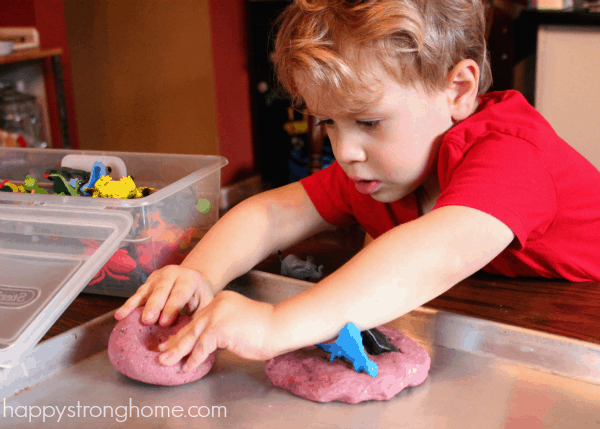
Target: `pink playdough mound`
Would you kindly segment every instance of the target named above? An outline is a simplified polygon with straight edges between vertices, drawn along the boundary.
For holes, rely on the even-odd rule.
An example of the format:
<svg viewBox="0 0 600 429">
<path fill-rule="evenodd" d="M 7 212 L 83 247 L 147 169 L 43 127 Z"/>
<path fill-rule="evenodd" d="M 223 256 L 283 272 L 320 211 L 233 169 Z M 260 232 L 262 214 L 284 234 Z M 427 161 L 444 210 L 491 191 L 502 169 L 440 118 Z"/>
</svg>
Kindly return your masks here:
<svg viewBox="0 0 600 429">
<path fill-rule="evenodd" d="M 182 368 L 186 358 L 171 367 L 162 365 L 158 360 L 160 353 L 157 349 L 158 345 L 180 330 L 192 319 L 188 316 L 178 315 L 177 320 L 169 328 L 157 325 L 146 325 L 141 322 L 142 308 L 140 307 L 132 311 L 129 316 L 117 323 L 110 336 L 108 347 L 109 358 L 114 367 L 123 374 L 133 379 L 154 385 L 178 385 L 198 380 L 210 371 L 215 361 L 215 356 L 213 352 L 201 365 L 191 372 L 185 372 Z"/>
<path fill-rule="evenodd" d="M 378 375 L 374 378 L 364 372 L 356 373 L 350 364 L 338 358 L 329 363 L 329 354 L 314 346 L 308 347 L 278 356 L 265 362 L 266 374 L 273 384 L 289 391 L 295 395 L 317 402 L 339 401 L 351 404 L 369 400 L 388 400 L 397 394 L 406 387 L 419 385 L 426 379 L 431 361 L 428 353 L 413 340 L 398 331 L 380 326 L 379 328 L 401 352 L 390 352 L 368 357 L 378 365 Z"/>
</svg>

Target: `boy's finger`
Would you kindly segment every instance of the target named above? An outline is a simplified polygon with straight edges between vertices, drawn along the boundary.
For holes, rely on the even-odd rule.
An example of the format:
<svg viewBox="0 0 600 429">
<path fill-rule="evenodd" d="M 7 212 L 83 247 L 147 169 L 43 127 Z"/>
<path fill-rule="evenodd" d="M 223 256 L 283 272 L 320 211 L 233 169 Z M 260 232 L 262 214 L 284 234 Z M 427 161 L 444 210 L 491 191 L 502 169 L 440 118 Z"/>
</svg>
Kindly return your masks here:
<svg viewBox="0 0 600 429">
<path fill-rule="evenodd" d="M 187 352 L 189 353 L 204 330 L 208 321 L 203 318 L 194 318 L 185 326 L 158 346 L 159 351 L 165 351 L 175 349 L 187 342 L 191 344 Z"/>
<path fill-rule="evenodd" d="M 144 304 L 146 301 L 149 294 L 146 289 L 142 290 L 141 288 L 145 285 L 142 285 L 138 291 L 127 300 L 115 313 L 115 317 L 118 321 L 126 317 L 136 308 Z"/>
<path fill-rule="evenodd" d="M 199 305 L 199 309 L 202 309 L 206 307 L 214 298 L 213 292 L 212 291 L 207 284 L 203 284 L 200 290 Z"/>
<path fill-rule="evenodd" d="M 165 352 L 160 355 L 159 358 L 160 363 L 167 366 L 170 366 L 180 361 L 185 356 L 190 353 L 194 347 L 206 325 L 207 321 L 203 318 L 197 320 L 193 320 L 176 334 L 172 336 L 165 342 L 159 345 L 159 350 Z"/>
<path fill-rule="evenodd" d="M 187 309 L 188 314 L 192 314 L 197 308 L 199 303 L 199 292 L 195 292 L 192 296 L 188 302 L 186 307 Z"/>
<path fill-rule="evenodd" d="M 164 278 L 159 281 L 154 288 L 152 293 L 148 298 L 142 316 L 142 322 L 150 324 L 156 323 L 168 300 L 172 291 L 174 278 Z"/>
<path fill-rule="evenodd" d="M 183 367 L 184 371 L 188 372 L 192 371 L 205 361 L 211 353 L 217 349 L 216 342 L 216 338 L 205 331 L 204 333 L 197 342 L 195 346 Z"/>
<path fill-rule="evenodd" d="M 188 281 L 178 278 L 175 283 L 163 309 L 161 318 L 159 323 L 164 326 L 168 326 L 175 320 L 177 316 L 194 295 L 194 288 Z"/>
<path fill-rule="evenodd" d="M 168 366 L 172 366 L 178 362 L 193 349 L 195 339 L 186 336 L 181 339 L 177 344 L 170 348 L 165 352 L 159 355 L 159 360 L 162 365 Z"/>
</svg>

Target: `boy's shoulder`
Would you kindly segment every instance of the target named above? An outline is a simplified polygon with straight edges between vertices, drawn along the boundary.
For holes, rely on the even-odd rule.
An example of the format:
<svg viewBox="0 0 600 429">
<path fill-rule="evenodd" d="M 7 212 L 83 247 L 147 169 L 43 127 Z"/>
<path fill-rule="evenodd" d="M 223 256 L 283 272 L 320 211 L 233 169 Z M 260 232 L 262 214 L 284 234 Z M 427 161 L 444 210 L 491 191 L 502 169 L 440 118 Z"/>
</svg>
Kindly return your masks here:
<svg viewBox="0 0 600 429">
<path fill-rule="evenodd" d="M 444 137 L 439 149 L 438 171 L 442 172 L 440 176 L 448 176 L 460 166 L 465 169 L 478 167 L 482 165 L 504 172 L 521 165 L 520 177 L 524 180 L 526 175 L 544 174 L 535 168 L 541 167 L 552 177 L 571 177 L 580 180 L 583 175 L 593 178 L 595 184 L 600 185 L 600 172 L 584 157 L 559 136 L 545 119 L 516 91 L 491 92 L 481 97 L 479 108 L 469 117 L 449 130 Z"/>
<path fill-rule="evenodd" d="M 522 94 L 514 90 L 487 93 L 480 97 L 478 107 L 472 115 L 455 126 L 446 134 L 445 139 L 457 143 L 468 144 L 474 142 L 491 133 L 496 133 L 519 138 L 534 144 L 539 141 L 558 137 L 550 125 L 535 108 L 530 105 Z"/>
</svg>

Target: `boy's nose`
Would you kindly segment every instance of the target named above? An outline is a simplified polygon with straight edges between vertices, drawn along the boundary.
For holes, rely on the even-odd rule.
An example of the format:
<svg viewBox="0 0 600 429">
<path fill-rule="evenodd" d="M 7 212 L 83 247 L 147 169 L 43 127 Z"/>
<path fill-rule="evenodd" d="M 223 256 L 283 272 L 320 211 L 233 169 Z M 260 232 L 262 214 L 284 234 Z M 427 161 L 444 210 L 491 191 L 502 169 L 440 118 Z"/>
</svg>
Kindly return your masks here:
<svg viewBox="0 0 600 429">
<path fill-rule="evenodd" d="M 366 161 L 367 157 L 366 152 L 358 137 L 349 135 L 344 136 L 338 136 L 337 141 L 332 142 L 332 146 L 336 160 L 343 163 L 360 162 Z"/>
</svg>

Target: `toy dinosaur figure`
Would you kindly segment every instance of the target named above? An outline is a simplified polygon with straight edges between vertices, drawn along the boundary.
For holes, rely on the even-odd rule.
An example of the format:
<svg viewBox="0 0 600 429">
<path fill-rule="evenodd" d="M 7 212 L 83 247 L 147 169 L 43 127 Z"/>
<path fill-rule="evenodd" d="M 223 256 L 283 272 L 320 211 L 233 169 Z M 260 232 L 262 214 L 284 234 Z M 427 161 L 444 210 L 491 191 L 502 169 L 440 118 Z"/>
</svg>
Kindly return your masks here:
<svg viewBox="0 0 600 429">
<path fill-rule="evenodd" d="M 109 176 L 102 176 L 96 183 L 94 187 L 94 192 L 92 196 L 98 198 L 140 198 L 150 194 L 151 188 L 143 186 L 136 188 L 131 176 L 123 177 L 119 180 L 114 180 Z"/>
<path fill-rule="evenodd" d="M 372 328 L 368 330 L 361 331 L 362 343 L 367 353 L 374 356 L 389 352 L 400 352 L 397 348 L 389 339 L 385 334 L 376 328 Z"/>
<path fill-rule="evenodd" d="M 81 188 L 81 181 L 76 178 L 75 187 L 71 185 L 69 181 L 65 177 L 60 174 L 56 173 L 52 173 L 50 174 L 45 174 L 43 178 L 48 178 L 54 182 L 54 194 L 62 195 L 81 196 L 80 186 Z"/>
<path fill-rule="evenodd" d="M 50 169 L 46 170 L 46 175 L 57 174 L 65 178 L 68 183 L 74 188 L 78 187 L 77 186 L 77 182 L 86 183 L 89 179 L 90 173 L 85 171 L 71 168 L 67 167 L 61 167 L 57 169 Z M 54 181 L 54 193 L 56 194 L 63 193 L 61 192 L 68 193 L 67 189 L 62 186 L 62 182 Z"/>
<path fill-rule="evenodd" d="M 82 187 L 85 196 L 89 196 L 93 195 L 87 190 L 94 188 L 96 183 L 101 177 L 106 176 L 109 172 L 108 170 L 101 161 L 96 161 L 93 165 L 92 170 L 90 174 L 89 179 Z"/>
<path fill-rule="evenodd" d="M 33 178 L 29 175 L 28 174 L 23 182 L 23 186 L 26 191 L 30 192 L 34 192 L 37 194 L 49 194 L 49 192 L 39 187 L 38 184 L 37 180 Z"/>
<path fill-rule="evenodd" d="M 352 364 L 355 371 L 358 372 L 364 371 L 369 375 L 373 377 L 377 377 L 377 364 L 368 358 L 363 348 L 361 334 L 358 328 L 351 321 L 342 328 L 335 343 L 325 344 L 317 344 L 316 346 L 320 348 L 326 352 L 330 353 L 330 357 L 329 361 L 332 362 L 337 357 L 344 357 Z"/>
<path fill-rule="evenodd" d="M 0 192 L 19 192 L 24 193 L 26 192 L 23 186 L 24 185 L 17 185 L 10 183 L 8 179 L 5 179 L 4 181 L 0 183 Z"/>
<path fill-rule="evenodd" d="M 323 273 L 323 264 L 317 268 L 313 256 L 308 256 L 306 261 L 302 260 L 295 255 L 291 254 L 282 259 L 281 251 L 278 251 L 281 268 L 280 275 L 301 280 L 317 279 L 322 277 Z"/>
</svg>

